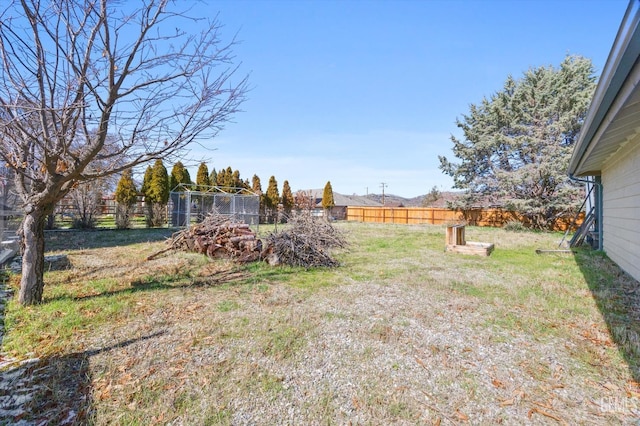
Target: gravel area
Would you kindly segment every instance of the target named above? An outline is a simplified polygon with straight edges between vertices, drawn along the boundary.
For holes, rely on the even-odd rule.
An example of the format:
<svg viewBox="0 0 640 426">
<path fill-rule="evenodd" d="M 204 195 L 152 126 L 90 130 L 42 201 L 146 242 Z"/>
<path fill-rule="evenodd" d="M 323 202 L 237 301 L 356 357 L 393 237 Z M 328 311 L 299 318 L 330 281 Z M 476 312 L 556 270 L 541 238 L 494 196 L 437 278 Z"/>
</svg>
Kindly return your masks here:
<svg viewBox="0 0 640 426">
<path fill-rule="evenodd" d="M 113 384 L 123 377 L 144 377 L 147 384 L 164 386 L 167 406 L 173 406 L 184 394 L 198 402 L 186 414 L 173 419 L 167 412 L 168 424 L 202 424 L 205 419 L 216 418 L 215 424 L 259 425 L 282 424 L 461 424 L 630 424 L 640 419 L 637 395 L 632 397 L 623 375 L 602 376 L 595 372 L 585 383 L 585 367 L 575 356 L 580 347 L 574 342 L 549 338 L 542 341 L 524 333 L 497 329 L 485 324 L 492 308 L 467 297 L 439 294 L 428 287 L 366 283 L 354 283 L 304 297 L 296 290 L 274 285 L 231 312 L 219 312 L 219 300 L 207 299 L 207 293 L 176 296 L 172 309 L 150 312 L 143 322 L 137 321 L 104 339 L 121 341 L 134 335 L 153 337 L 95 355 L 90 361 L 99 400 L 107 377 Z M 133 403 L 128 392 L 115 394 L 112 387 L 108 396 L 117 407 Z M 174 322 L 179 313 L 190 310 L 195 322 Z M 254 332 L 235 332 L 238 322 Z M 130 407 L 140 415 L 140 406 Z"/>
</svg>

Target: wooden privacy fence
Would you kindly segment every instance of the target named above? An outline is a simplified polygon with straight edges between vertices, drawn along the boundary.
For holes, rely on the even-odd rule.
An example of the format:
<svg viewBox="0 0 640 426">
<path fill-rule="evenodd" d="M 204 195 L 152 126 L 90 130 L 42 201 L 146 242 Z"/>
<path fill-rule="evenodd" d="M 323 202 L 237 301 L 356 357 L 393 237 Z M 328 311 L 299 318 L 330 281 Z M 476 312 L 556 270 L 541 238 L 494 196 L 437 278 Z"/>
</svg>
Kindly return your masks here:
<svg viewBox="0 0 640 426">
<path fill-rule="evenodd" d="M 482 208 L 463 210 L 455 210 L 440 208 L 406 207 L 352 207 L 347 207 L 346 219 L 352 221 L 403 224 L 423 224 L 442 225 L 463 222 L 472 226 L 480 226 L 501 227 L 505 224 L 512 221 L 525 222 L 524 218 L 516 212 L 495 208 Z M 558 219 L 555 223 L 554 230 L 565 231 L 571 224 L 573 217 L 570 216 Z M 576 225 L 581 223 L 583 217 L 581 213 Z"/>
</svg>

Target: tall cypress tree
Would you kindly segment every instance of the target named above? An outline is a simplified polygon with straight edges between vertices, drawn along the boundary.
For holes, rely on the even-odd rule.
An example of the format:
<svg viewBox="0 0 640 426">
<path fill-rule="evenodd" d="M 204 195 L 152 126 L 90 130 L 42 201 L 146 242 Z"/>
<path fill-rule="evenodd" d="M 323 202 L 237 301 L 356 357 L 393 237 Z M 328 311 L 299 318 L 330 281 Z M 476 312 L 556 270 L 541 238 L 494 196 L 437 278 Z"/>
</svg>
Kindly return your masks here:
<svg viewBox="0 0 640 426">
<path fill-rule="evenodd" d="M 143 185 L 145 200 L 147 226 L 151 227 L 163 225 L 165 219 L 165 212 L 169 197 L 169 177 L 167 171 L 161 160 L 157 159 L 153 166 L 148 168 L 145 174 Z"/>
<path fill-rule="evenodd" d="M 294 197 L 289 184 L 288 180 L 283 181 L 282 199 L 282 203 L 284 214 L 288 217 L 290 216 L 294 205 Z"/>
<path fill-rule="evenodd" d="M 276 180 L 274 176 L 271 176 L 268 185 L 266 193 L 264 195 L 264 203 L 266 212 L 269 219 L 267 220 L 270 222 L 275 220 L 277 209 L 280 199 Z"/>
<path fill-rule="evenodd" d="M 218 177 L 217 179 L 218 174 L 215 168 L 213 168 L 209 177 L 210 185 L 213 186 L 217 186 L 218 184 Z"/>
<path fill-rule="evenodd" d="M 235 182 L 232 169 L 229 165 L 224 171 L 224 179 L 223 186 L 227 188 L 235 187 L 234 182 Z"/>
<path fill-rule="evenodd" d="M 168 201 L 170 189 L 169 188 L 169 177 L 166 169 L 161 159 L 155 160 L 152 170 L 152 176 L 150 194 L 153 202 L 160 204 L 166 205 Z"/>
<path fill-rule="evenodd" d="M 329 212 L 334 205 L 335 205 L 333 192 L 332 187 L 330 181 L 328 181 L 325 186 L 323 191 L 323 195 L 321 203 L 327 217 L 329 216 Z"/>
<path fill-rule="evenodd" d="M 182 162 L 178 161 L 173 167 L 169 180 L 169 188 L 172 192 L 178 185 L 182 184 L 187 185 L 191 185 L 192 183 L 189 172 L 184 166 Z"/>
<path fill-rule="evenodd" d="M 264 201 L 264 195 L 262 190 L 261 181 L 259 177 L 255 173 L 252 178 L 252 184 L 251 188 L 253 192 L 259 196 L 259 220 L 264 222 L 266 214 L 266 207 Z"/>
<path fill-rule="evenodd" d="M 208 168 L 205 162 L 201 162 L 198 169 L 196 179 L 196 183 L 198 191 L 207 191 L 210 189 L 211 183 L 209 176 Z"/>
<path fill-rule="evenodd" d="M 234 188 L 242 188 L 244 187 L 244 183 L 240 177 L 240 173 L 238 170 L 234 170 L 232 174 L 232 185 L 230 185 Z"/>
<path fill-rule="evenodd" d="M 116 210 L 116 227 L 119 229 L 127 229 L 130 225 L 130 219 L 132 211 L 137 201 L 138 192 L 132 177 L 131 169 L 126 169 L 123 173 L 117 184 L 114 198 L 117 203 Z"/>
<path fill-rule="evenodd" d="M 144 174 L 143 181 L 141 189 L 141 193 L 145 196 L 145 198 L 149 196 L 148 190 L 149 192 L 150 185 L 152 178 L 153 170 L 151 165 L 149 165 L 146 169 Z"/>
<path fill-rule="evenodd" d="M 233 186 L 232 184 L 233 178 L 232 174 L 233 174 L 231 167 L 227 167 L 226 169 L 221 169 L 217 174 L 217 182 L 216 180 L 217 186 L 218 186 L 222 188 L 227 188 Z"/>
<path fill-rule="evenodd" d="M 254 193 L 258 194 L 262 194 L 262 190 L 260 178 L 255 174 L 254 174 L 252 178 L 252 184 L 251 188 Z"/>
<path fill-rule="evenodd" d="M 144 199 L 144 203 L 145 219 L 147 227 L 153 226 L 153 204 L 151 192 L 151 185 L 153 178 L 153 169 L 150 164 L 146 169 L 144 174 L 143 181 L 141 189 Z"/>
</svg>

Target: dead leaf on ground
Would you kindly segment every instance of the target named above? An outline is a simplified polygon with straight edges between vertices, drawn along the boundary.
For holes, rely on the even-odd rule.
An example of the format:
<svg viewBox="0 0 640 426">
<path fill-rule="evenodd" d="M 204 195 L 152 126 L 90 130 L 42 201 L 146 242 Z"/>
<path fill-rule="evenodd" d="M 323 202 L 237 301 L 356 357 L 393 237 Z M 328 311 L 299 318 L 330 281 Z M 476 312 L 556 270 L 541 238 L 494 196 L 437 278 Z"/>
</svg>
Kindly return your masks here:
<svg viewBox="0 0 640 426">
<path fill-rule="evenodd" d="M 552 419 L 563 425 L 567 425 L 567 422 L 566 422 L 558 416 L 548 412 L 540 409 L 536 407 L 533 407 L 528 413 L 528 417 L 532 419 L 532 415 L 536 413 Z"/>
<path fill-rule="evenodd" d="M 465 422 L 469 420 L 469 417 L 465 414 L 461 412 L 458 409 L 454 414 L 454 415 L 457 419 L 461 421 L 465 421 Z"/>
<path fill-rule="evenodd" d="M 509 398 L 511 399 L 502 400 L 499 405 L 502 407 L 510 406 L 515 404 L 515 398 Z"/>
<path fill-rule="evenodd" d="M 492 383 L 495 387 L 500 388 L 506 388 L 506 386 L 503 382 L 499 380 L 494 378 L 493 380 L 492 378 Z"/>
<path fill-rule="evenodd" d="M 610 382 L 607 382 L 602 385 L 604 388 L 610 391 L 618 391 L 620 390 L 619 387 L 614 384 Z"/>
</svg>

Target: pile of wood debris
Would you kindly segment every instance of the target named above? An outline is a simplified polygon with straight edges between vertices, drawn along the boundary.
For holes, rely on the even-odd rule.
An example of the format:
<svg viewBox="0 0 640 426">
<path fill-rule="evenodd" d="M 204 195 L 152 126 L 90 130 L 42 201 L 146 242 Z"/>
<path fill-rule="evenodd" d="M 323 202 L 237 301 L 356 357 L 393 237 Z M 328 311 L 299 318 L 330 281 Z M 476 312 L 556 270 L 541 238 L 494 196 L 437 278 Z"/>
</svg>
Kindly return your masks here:
<svg viewBox="0 0 640 426">
<path fill-rule="evenodd" d="M 168 251 L 180 251 L 195 252 L 206 255 L 211 258 L 228 258 L 240 262 L 250 262 L 260 259 L 262 248 L 262 243 L 248 225 L 237 221 L 233 218 L 215 213 L 211 213 L 203 221 L 183 230 L 174 233 L 167 241 L 169 247 L 148 257 L 148 261 Z"/>
<path fill-rule="evenodd" d="M 299 214 L 291 217 L 288 221 L 288 226 L 282 231 L 270 234 L 267 238 L 263 256 L 268 263 L 272 265 L 284 264 L 292 266 L 311 267 L 335 267 L 340 264 L 330 255 L 330 250 L 336 248 L 345 248 L 347 244 L 342 234 L 326 220 L 305 214 Z"/>
<path fill-rule="evenodd" d="M 188 228 L 174 233 L 167 241 L 168 247 L 148 257 L 147 260 L 151 260 L 168 251 L 184 251 L 204 254 L 211 258 L 224 258 L 239 262 L 249 262 L 265 260 L 271 265 L 283 265 L 307 267 L 336 267 L 339 263 L 328 253 L 332 248 L 346 248 L 346 240 L 331 224 L 323 219 L 301 214 L 290 218 L 287 226 L 281 231 L 270 234 L 266 239 L 266 243 L 259 239 L 249 226 L 232 218 L 211 212 L 203 221 Z"/>
</svg>

